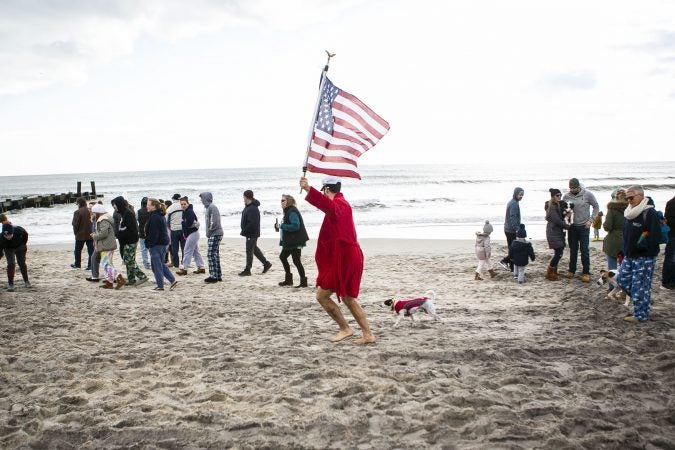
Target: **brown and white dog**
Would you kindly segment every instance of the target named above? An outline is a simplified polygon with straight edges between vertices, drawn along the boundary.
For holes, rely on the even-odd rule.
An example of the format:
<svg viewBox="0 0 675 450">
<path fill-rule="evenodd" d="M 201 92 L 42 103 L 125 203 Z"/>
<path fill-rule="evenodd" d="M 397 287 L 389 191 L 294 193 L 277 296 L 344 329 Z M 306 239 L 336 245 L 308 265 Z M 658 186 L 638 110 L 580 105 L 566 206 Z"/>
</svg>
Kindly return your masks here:
<svg viewBox="0 0 675 450">
<path fill-rule="evenodd" d="M 436 312 L 433 302 L 435 298 L 435 291 L 429 290 L 421 297 L 410 299 L 398 299 L 400 300 L 389 299 L 384 302 L 384 305 L 389 306 L 397 317 L 394 327 L 397 327 L 401 320 L 405 317 L 411 317 L 411 326 L 414 326 L 414 315 L 418 313 L 420 310 L 432 316 L 436 321 L 440 320 Z"/>
<path fill-rule="evenodd" d="M 606 294 L 606 298 L 609 299 L 621 300 L 622 295 L 623 291 L 616 281 L 616 270 L 600 270 L 601 277 L 595 282 L 601 286 L 607 284 L 611 290 Z M 631 300 L 630 297 L 626 294 L 624 306 L 629 308 Z"/>
</svg>

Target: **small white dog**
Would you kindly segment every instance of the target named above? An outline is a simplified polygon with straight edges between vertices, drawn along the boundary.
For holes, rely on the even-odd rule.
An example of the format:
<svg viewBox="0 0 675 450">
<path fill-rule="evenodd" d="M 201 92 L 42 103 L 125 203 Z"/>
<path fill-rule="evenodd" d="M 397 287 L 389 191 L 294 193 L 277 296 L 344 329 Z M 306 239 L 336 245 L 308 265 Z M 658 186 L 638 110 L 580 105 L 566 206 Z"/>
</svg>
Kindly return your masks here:
<svg viewBox="0 0 675 450">
<path fill-rule="evenodd" d="M 420 311 L 420 310 L 432 316 L 436 321 L 440 320 L 436 312 L 433 302 L 435 298 L 435 291 L 429 290 L 422 297 L 411 299 L 401 299 L 399 300 L 389 299 L 384 302 L 384 305 L 389 306 L 397 317 L 394 327 L 397 327 L 402 319 L 409 316 L 411 319 L 411 326 L 414 326 L 414 315 Z"/>
<path fill-rule="evenodd" d="M 606 284 L 609 286 L 610 290 L 605 297 L 608 299 L 620 300 L 621 295 L 623 291 L 616 281 L 616 270 L 600 270 L 601 276 L 596 282 L 598 285 L 602 286 Z M 630 297 L 627 294 L 624 306 L 629 308 L 631 300 Z"/>
</svg>

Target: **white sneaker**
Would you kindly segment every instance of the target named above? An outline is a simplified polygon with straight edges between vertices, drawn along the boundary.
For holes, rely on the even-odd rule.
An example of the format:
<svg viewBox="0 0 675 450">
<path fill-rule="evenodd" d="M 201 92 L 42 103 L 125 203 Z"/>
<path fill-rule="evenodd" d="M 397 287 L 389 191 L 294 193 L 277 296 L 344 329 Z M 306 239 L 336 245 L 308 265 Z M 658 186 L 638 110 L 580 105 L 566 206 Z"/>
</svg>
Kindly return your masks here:
<svg viewBox="0 0 675 450">
<path fill-rule="evenodd" d="M 505 262 L 504 261 L 500 261 L 499 264 L 504 270 L 510 271 L 509 265 Z"/>
<path fill-rule="evenodd" d="M 32 288 L 32 286 L 30 282 L 29 281 L 25 281 L 27 282 L 24 282 L 24 287 L 27 288 Z"/>
</svg>

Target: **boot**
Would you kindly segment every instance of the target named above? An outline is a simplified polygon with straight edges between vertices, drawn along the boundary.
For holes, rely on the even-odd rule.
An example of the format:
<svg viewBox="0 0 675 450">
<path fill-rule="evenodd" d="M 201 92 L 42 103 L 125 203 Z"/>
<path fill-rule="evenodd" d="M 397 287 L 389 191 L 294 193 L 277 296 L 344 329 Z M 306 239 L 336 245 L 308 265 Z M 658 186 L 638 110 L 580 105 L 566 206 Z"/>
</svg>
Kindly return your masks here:
<svg viewBox="0 0 675 450">
<path fill-rule="evenodd" d="M 476 281 L 483 280 L 478 272 L 475 272 L 475 275 L 474 280 Z"/>
<path fill-rule="evenodd" d="M 493 269 L 489 269 L 488 271 L 490 275 L 491 278 L 494 278 L 497 274 L 495 270 Z"/>
<path fill-rule="evenodd" d="M 301 277 L 300 280 L 300 284 L 297 286 L 294 287 L 297 288 L 308 287 L 307 280 L 307 278 L 305 277 Z"/>
<path fill-rule="evenodd" d="M 179 275 L 183 276 L 188 274 L 188 271 L 186 269 L 182 268 L 175 272 L 178 276 Z"/>
<path fill-rule="evenodd" d="M 116 284 L 114 288 L 114 289 L 118 290 L 122 288 L 126 283 L 126 281 L 121 274 L 118 274 L 118 275 L 116 279 Z"/>
<path fill-rule="evenodd" d="M 293 284 L 293 277 L 292 273 L 286 273 L 285 276 L 285 280 L 282 282 L 278 282 L 279 286 L 292 286 Z"/>
<path fill-rule="evenodd" d="M 547 268 L 547 272 L 545 276 L 547 280 L 552 281 L 558 281 L 559 279 L 556 268 L 550 266 Z"/>
</svg>

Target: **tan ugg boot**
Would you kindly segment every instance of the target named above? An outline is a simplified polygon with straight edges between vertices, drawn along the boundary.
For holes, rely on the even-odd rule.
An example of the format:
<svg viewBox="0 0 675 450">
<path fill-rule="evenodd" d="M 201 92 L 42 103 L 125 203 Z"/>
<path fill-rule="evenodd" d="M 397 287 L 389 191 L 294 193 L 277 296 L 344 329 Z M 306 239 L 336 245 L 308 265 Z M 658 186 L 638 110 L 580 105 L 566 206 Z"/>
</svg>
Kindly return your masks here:
<svg viewBox="0 0 675 450">
<path fill-rule="evenodd" d="M 490 275 L 491 278 L 494 278 L 497 274 L 495 270 L 493 269 L 489 269 L 488 271 Z"/>
<path fill-rule="evenodd" d="M 475 272 L 475 275 L 474 280 L 477 281 L 483 280 L 478 272 Z"/>
<path fill-rule="evenodd" d="M 547 268 L 547 272 L 545 277 L 550 281 L 558 281 L 559 279 L 556 268 L 548 266 L 550 267 Z"/>
</svg>

